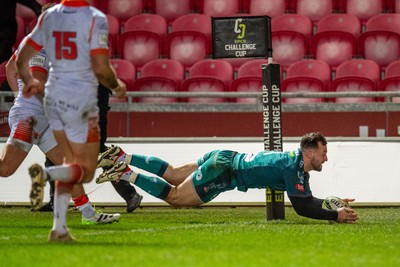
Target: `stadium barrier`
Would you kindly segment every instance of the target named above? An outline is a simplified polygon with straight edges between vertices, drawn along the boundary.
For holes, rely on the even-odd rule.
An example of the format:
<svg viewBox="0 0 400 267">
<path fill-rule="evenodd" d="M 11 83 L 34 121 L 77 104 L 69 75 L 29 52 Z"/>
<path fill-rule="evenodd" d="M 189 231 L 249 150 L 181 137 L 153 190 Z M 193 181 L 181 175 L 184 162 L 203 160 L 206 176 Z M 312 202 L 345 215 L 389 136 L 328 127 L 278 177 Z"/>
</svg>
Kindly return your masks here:
<svg viewBox="0 0 400 267">
<path fill-rule="evenodd" d="M 376 137 L 360 138 L 340 138 L 328 137 L 328 161 L 323 166 L 322 172 L 312 172 L 310 181 L 313 194 L 317 197 L 322 198 L 332 195 L 340 197 L 355 197 L 357 205 L 370 206 L 400 206 L 400 197 L 397 190 L 400 186 L 400 138 L 380 138 Z M 122 147 L 127 152 L 161 157 L 173 164 L 178 164 L 196 159 L 212 149 L 230 149 L 248 153 L 263 151 L 263 137 L 257 138 L 108 138 L 109 144 L 116 144 Z M 28 174 L 28 167 L 33 163 L 43 164 L 45 159 L 41 151 L 35 146 L 16 173 L 10 177 L 0 179 L 0 204 L 4 206 L 15 205 L 28 205 L 29 199 L 30 180 Z M 223 193 L 207 205 L 222 206 L 237 206 L 241 205 L 252 206 L 265 206 L 265 190 L 252 189 L 245 193 L 236 190 Z M 99 205 L 123 205 L 123 201 L 109 183 L 98 185 L 93 181 L 85 185 L 91 201 Z M 283 150 L 292 150 L 298 148 L 300 137 L 284 138 Z M 144 196 L 143 206 L 165 205 L 164 203 L 139 189 L 140 193 Z M 5 138 L 0 138 L 0 150 L 4 148 Z M 45 201 L 48 200 L 48 185 L 45 190 Z M 100 169 L 96 174 L 100 175 Z M 284 201 L 288 201 L 287 195 Z"/>
</svg>

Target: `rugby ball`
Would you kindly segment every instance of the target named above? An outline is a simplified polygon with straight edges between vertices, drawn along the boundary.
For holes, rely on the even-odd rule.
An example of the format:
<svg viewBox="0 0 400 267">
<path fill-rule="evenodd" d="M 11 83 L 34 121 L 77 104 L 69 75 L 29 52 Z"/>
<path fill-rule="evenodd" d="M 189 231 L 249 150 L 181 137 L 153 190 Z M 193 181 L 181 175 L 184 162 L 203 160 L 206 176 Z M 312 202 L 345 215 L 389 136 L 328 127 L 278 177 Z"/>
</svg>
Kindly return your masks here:
<svg viewBox="0 0 400 267">
<path fill-rule="evenodd" d="M 325 198 L 322 204 L 322 208 L 328 210 L 337 210 L 338 208 L 347 207 L 347 208 L 350 207 L 347 202 L 343 201 L 341 198 L 334 196 L 330 196 L 326 198 Z"/>
</svg>

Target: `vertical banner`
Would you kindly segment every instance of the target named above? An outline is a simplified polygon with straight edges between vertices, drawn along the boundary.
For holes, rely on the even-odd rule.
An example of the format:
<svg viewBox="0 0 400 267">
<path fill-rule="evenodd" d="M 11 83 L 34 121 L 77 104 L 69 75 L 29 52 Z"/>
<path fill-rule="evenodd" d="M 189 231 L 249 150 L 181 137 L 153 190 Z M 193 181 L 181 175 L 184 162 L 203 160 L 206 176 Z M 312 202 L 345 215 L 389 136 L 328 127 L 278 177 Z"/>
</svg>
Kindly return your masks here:
<svg viewBox="0 0 400 267">
<path fill-rule="evenodd" d="M 267 64 L 262 66 L 262 78 L 263 82 L 262 91 L 263 115 L 263 124 L 264 146 L 264 151 L 282 151 L 282 120 L 280 77 L 280 64 Z M 284 203 L 284 192 L 282 191 L 267 189 L 266 194 L 267 220 L 283 219 L 285 218 Z"/>
</svg>

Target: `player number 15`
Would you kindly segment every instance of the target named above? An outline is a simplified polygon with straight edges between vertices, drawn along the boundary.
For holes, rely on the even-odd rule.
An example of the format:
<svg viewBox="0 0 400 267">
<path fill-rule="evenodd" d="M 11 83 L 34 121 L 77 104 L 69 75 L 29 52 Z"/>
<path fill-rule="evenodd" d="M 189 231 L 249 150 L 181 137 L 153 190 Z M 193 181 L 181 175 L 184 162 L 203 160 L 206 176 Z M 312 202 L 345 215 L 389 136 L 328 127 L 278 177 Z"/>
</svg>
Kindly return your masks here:
<svg viewBox="0 0 400 267">
<path fill-rule="evenodd" d="M 75 40 L 76 36 L 76 32 L 53 32 L 53 37 L 55 38 L 56 54 L 56 59 L 60 59 L 59 60 L 63 59 L 72 60 L 77 58 L 77 46 Z"/>
</svg>

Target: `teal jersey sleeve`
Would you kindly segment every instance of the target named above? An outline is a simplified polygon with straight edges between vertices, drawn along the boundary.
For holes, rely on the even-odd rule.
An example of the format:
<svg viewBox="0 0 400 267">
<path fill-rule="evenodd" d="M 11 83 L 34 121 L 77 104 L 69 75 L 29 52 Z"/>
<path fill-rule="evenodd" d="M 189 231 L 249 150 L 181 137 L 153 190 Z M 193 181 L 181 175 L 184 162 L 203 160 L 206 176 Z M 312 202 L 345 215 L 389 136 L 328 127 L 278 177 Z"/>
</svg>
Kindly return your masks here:
<svg viewBox="0 0 400 267">
<path fill-rule="evenodd" d="M 237 154 L 234 159 L 233 167 L 236 177 L 238 190 L 243 191 L 247 191 L 248 188 L 267 188 L 286 191 L 289 196 L 310 196 L 311 192 L 308 181 L 309 177 L 307 173 L 304 173 L 304 165 L 301 150 L 296 151 L 278 152 L 260 152 L 256 154 Z"/>
</svg>

